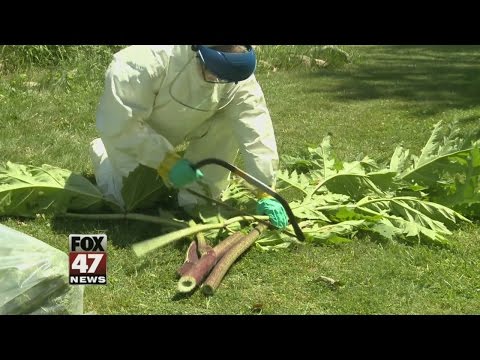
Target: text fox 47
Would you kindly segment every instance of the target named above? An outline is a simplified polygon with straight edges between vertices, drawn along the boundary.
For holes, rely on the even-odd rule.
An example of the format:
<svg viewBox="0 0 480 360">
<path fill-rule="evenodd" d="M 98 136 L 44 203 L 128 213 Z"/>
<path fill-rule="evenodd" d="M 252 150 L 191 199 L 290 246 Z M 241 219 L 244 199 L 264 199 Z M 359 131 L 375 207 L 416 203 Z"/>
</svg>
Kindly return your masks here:
<svg viewBox="0 0 480 360">
<path fill-rule="evenodd" d="M 103 285 L 107 285 L 107 238 L 106 234 L 69 234 L 69 283 L 73 285 L 98 284 Z"/>
</svg>

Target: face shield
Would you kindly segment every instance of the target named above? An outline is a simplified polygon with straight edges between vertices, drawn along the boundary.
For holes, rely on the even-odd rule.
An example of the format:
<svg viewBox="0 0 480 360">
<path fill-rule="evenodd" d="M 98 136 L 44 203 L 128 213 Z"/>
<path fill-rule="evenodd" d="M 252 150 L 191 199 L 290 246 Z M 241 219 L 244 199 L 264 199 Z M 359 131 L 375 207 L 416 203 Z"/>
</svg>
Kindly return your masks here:
<svg viewBox="0 0 480 360">
<path fill-rule="evenodd" d="M 169 87 L 170 96 L 178 103 L 184 106 L 195 110 L 207 112 L 219 110 L 225 108 L 233 99 L 235 94 L 239 87 L 237 83 L 227 81 L 218 77 L 206 68 L 203 62 L 195 51 L 185 64 L 175 76 Z"/>
</svg>

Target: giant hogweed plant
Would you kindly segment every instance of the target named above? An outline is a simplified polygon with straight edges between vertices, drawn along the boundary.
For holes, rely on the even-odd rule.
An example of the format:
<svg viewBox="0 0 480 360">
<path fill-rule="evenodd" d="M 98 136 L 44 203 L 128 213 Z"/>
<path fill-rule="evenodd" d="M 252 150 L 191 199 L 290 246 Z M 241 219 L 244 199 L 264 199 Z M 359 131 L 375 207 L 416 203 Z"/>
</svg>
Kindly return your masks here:
<svg viewBox="0 0 480 360">
<path fill-rule="evenodd" d="M 278 172 L 276 190 L 287 199 L 308 241 L 318 243 L 338 243 L 348 241 L 358 232 L 367 232 L 389 240 L 446 244 L 451 231 L 461 221 L 468 222 L 480 213 L 480 140 L 476 137 L 462 137 L 457 126 L 438 123 L 418 157 L 401 146 L 397 147 L 388 163 L 380 164 L 367 156 L 354 161 L 342 161 L 335 156 L 329 136 L 325 137 L 318 148 L 307 148 L 306 156 L 299 158 L 285 156 L 283 160 L 284 168 Z M 134 249 L 139 255 L 182 238 L 202 232 L 211 240 L 226 232 L 246 231 L 245 224 L 267 218 L 255 216 L 255 202 L 251 190 L 238 179 L 234 179 L 223 195 L 222 201 L 242 211 L 244 215 L 218 208 L 216 213 L 201 217 L 203 223 L 197 224 L 177 219 L 174 212 L 162 211 L 162 217 L 132 213 L 152 203 L 148 201 L 153 192 L 160 191 L 156 179 L 128 179 L 135 182 L 142 181 L 142 187 L 130 186 L 124 189 L 125 206 L 107 201 L 95 186 L 79 175 L 48 165 L 37 167 L 9 163 L 0 166 L 0 216 L 34 216 L 39 213 L 49 213 L 60 216 L 100 219 L 133 219 L 159 223 L 164 234 L 134 245 Z M 277 231 L 265 231 L 255 244 L 264 249 L 287 247 L 296 240 L 290 235 Z M 91 214 L 98 209 L 110 209 L 108 214 Z"/>
<path fill-rule="evenodd" d="M 380 164 L 367 156 L 351 162 L 340 160 L 335 156 L 329 136 L 325 137 L 318 148 L 307 148 L 308 154 L 302 158 L 284 157 L 285 168 L 278 172 L 276 190 L 288 199 L 293 212 L 308 240 L 317 243 L 338 243 L 350 241 L 355 234 L 367 232 L 385 239 L 417 243 L 447 244 L 451 231 L 460 221 L 471 222 L 466 216 L 474 217 L 480 204 L 480 168 L 479 157 L 480 141 L 476 136 L 462 137 L 457 126 L 438 123 L 419 156 L 415 156 L 401 146 L 397 147 L 388 163 Z M 253 215 L 255 202 L 246 185 L 236 180 L 231 182 L 222 200 L 237 208 Z M 278 231 L 266 231 L 255 244 L 265 250 L 286 247 L 297 240 L 291 236 Z M 177 239 L 173 232 L 147 241 L 148 251 Z M 218 215 L 203 220 L 223 228 L 223 224 L 235 225 L 230 232 L 239 231 L 239 222 L 234 223 Z M 141 242 L 134 247 L 138 254 L 143 254 L 147 248 Z M 209 227 L 207 237 L 215 236 L 217 227 Z"/>
<path fill-rule="evenodd" d="M 301 158 L 286 157 L 284 161 L 288 170 L 279 171 L 279 184 L 284 190 L 294 187 L 301 195 L 291 203 L 294 214 L 304 221 L 304 229 L 310 236 L 313 241 L 335 239 L 328 229 L 352 220 L 350 235 L 356 230 L 370 231 L 390 240 L 395 239 L 441 243 L 447 242 L 446 236 L 451 234 L 450 230 L 460 221 L 470 221 L 464 216 L 473 217 L 478 216 L 480 203 L 480 141 L 474 137 L 462 137 L 455 125 L 445 126 L 438 122 L 419 156 L 412 155 L 409 151 L 400 146 L 396 148 L 388 164 L 381 165 L 367 157 L 351 162 L 343 162 L 336 158 L 333 152 L 329 136 L 325 137 L 318 148 L 308 148 L 308 156 Z"/>
</svg>

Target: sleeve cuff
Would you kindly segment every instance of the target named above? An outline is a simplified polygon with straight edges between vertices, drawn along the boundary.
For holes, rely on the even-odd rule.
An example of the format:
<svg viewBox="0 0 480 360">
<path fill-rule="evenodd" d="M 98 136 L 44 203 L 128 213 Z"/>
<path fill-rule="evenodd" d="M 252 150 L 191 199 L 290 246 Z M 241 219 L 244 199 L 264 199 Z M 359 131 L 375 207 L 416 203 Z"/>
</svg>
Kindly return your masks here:
<svg viewBox="0 0 480 360">
<path fill-rule="evenodd" d="M 260 190 L 256 192 L 256 197 L 260 200 L 266 198 L 272 198 L 272 196 L 267 193 Z"/>
<path fill-rule="evenodd" d="M 176 153 L 174 152 L 169 152 L 164 158 L 157 170 L 158 174 L 161 176 L 164 181 L 165 182 L 169 182 L 168 177 L 168 175 L 170 171 L 176 162 L 182 158 Z"/>
</svg>

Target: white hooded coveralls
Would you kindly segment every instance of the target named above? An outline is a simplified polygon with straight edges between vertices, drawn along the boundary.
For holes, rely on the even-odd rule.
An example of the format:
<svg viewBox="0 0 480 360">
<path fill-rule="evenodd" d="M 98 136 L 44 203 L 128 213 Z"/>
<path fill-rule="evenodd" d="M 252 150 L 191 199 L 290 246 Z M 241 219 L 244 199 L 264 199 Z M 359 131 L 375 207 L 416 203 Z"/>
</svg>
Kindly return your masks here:
<svg viewBox="0 0 480 360">
<path fill-rule="evenodd" d="M 261 88 L 253 75 L 237 84 L 211 84 L 204 80 L 194 52 L 189 45 L 159 45 L 155 46 L 130 46 L 116 53 L 106 73 L 104 90 L 96 113 L 96 124 L 100 137 L 91 142 L 91 155 L 98 186 L 105 195 L 123 205 L 121 191 L 123 179 L 140 164 L 157 169 L 168 152 L 173 151 L 176 146 L 187 140 L 188 144 L 184 157 L 192 163 L 211 157 L 233 163 L 238 152 L 242 155 L 246 172 L 273 187 L 278 163 L 277 148 L 272 123 Z M 203 182 L 208 184 L 213 197 L 217 199 L 228 184 L 229 172 L 218 165 L 208 165 L 202 168 L 204 175 Z M 199 199 L 184 190 L 179 191 L 179 202 L 181 206 L 198 203 Z M 198 183 L 187 186 L 197 191 L 203 192 Z M 237 90 L 227 92 L 226 87 Z M 221 100 L 224 94 L 228 99 Z"/>
</svg>

